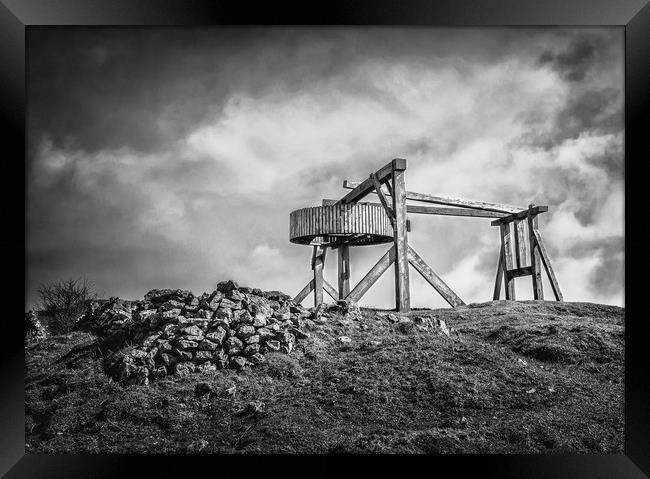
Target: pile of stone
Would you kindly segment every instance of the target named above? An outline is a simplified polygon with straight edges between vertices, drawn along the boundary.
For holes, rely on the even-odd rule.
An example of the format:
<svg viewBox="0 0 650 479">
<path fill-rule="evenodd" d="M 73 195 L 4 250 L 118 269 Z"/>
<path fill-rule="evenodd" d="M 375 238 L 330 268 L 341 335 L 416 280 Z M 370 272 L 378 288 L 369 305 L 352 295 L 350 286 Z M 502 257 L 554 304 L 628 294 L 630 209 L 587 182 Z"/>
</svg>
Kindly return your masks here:
<svg viewBox="0 0 650 479">
<path fill-rule="evenodd" d="M 294 347 L 296 340 L 307 336 L 300 329 L 313 313 L 294 303 L 288 295 L 276 291 L 267 292 L 237 285 L 234 281 L 219 282 L 215 291 L 197 296 L 186 290 L 153 290 L 146 294 L 143 301 L 125 301 L 115 298 L 93 305 L 78 325 L 80 329 L 88 329 L 98 334 L 125 334 L 135 346 L 122 351 L 107 364 L 109 373 L 115 379 L 130 384 L 146 384 L 152 379 L 157 379 L 171 374 L 184 375 L 194 372 L 205 372 L 228 367 L 239 369 L 265 363 L 265 354 L 272 352 L 290 353 Z"/>
<path fill-rule="evenodd" d="M 31 344 L 46 338 L 47 336 L 47 332 L 45 328 L 39 319 L 37 312 L 33 311 L 25 312 L 25 335 L 24 339 L 26 344 Z"/>
</svg>

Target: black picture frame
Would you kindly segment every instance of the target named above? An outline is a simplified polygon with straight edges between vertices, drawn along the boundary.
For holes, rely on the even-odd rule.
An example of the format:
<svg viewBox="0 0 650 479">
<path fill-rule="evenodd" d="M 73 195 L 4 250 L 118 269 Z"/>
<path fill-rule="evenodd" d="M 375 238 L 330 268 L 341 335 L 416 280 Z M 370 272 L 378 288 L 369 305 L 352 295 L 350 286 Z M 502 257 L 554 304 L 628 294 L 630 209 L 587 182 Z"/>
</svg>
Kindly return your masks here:
<svg viewBox="0 0 650 479">
<path fill-rule="evenodd" d="M 628 222 L 643 205 L 634 202 L 635 183 L 642 181 L 640 170 L 647 154 L 644 128 L 650 115 L 650 7 L 647 0 L 558 0 L 543 2 L 532 0 L 381 0 L 280 3 L 268 2 L 253 6 L 241 0 L 0 0 L 0 113 L 5 159 L 5 205 L 15 205 L 17 193 L 12 190 L 24 188 L 24 182 L 12 181 L 7 165 L 24 165 L 17 171 L 24 172 L 25 142 L 25 69 L 26 29 L 33 25 L 215 25 L 228 24 L 281 25 L 416 25 L 439 26 L 620 26 L 625 28 L 625 177 L 626 258 L 641 258 L 648 255 L 636 255 L 632 238 L 641 238 L 637 224 L 645 224 L 641 216 L 636 223 Z M 563 478 L 646 477 L 650 472 L 650 377 L 644 345 L 644 315 L 634 313 L 639 307 L 642 282 L 632 283 L 632 275 L 645 266 L 636 263 L 625 269 L 625 304 L 628 311 L 625 332 L 625 455 L 546 455 L 430 456 L 405 459 L 406 464 L 421 466 L 432 472 L 440 467 L 451 468 L 455 477 L 472 471 L 496 477 L 544 477 Z M 146 470 L 148 476 L 163 477 L 191 474 L 197 467 L 221 472 L 225 466 L 235 467 L 234 461 L 214 456 L 157 456 L 25 455 L 24 418 L 24 376 L 25 364 L 21 315 L 13 306 L 6 311 L 0 361 L 0 471 L 7 478 L 30 477 L 111 477 L 142 473 L 137 470 Z M 21 222 L 19 207 L 5 207 L 5 225 L 11 225 L 11 233 L 4 238 L 6 257 L 19 257 L 16 253 L 25 243 L 18 226 Z M 247 473 L 269 467 L 280 472 L 286 468 L 297 469 L 295 459 L 238 462 L 237 469 L 247 468 Z M 17 305 L 19 281 L 14 281 L 7 293 Z M 318 461 L 333 474 L 342 472 L 329 459 Z M 367 462 L 383 467 L 386 459 L 374 457 Z"/>
</svg>

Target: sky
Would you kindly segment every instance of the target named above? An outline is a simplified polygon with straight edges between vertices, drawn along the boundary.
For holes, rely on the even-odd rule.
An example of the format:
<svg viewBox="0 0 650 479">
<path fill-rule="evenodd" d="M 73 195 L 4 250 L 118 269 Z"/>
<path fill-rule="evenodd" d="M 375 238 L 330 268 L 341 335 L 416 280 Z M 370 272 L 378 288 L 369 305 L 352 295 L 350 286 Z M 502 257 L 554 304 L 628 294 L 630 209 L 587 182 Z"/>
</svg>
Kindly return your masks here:
<svg viewBox="0 0 650 479">
<path fill-rule="evenodd" d="M 28 102 L 26 180 L 26 308 L 34 306 L 40 284 L 84 276 L 93 283 L 101 296 L 137 299 L 153 288 L 183 288 L 199 293 L 213 290 L 218 281 L 232 278 L 244 285 L 295 294 L 311 279 L 310 247 L 289 243 L 289 212 L 344 195 L 343 180 L 363 180 L 393 158 L 407 158 L 406 187 L 411 191 L 523 206 L 533 203 L 550 207 L 538 222 L 565 300 L 624 305 L 624 81 L 622 28 L 423 28 L 321 27 L 99 28 L 31 27 L 27 39 Z M 499 249 L 499 231 L 485 218 L 411 215 L 410 244 L 466 303 L 491 301 Z M 389 246 L 379 245 L 351 249 L 351 284 L 358 282 Z M 413 307 L 447 307 L 443 299 L 411 268 L 411 298 Z M 361 300 L 362 306 L 394 307 L 392 267 Z M 516 279 L 517 299 L 532 299 L 530 276 Z M 325 278 L 336 286 L 336 254 L 328 255 Z M 545 278 L 545 297 L 553 298 Z"/>
</svg>

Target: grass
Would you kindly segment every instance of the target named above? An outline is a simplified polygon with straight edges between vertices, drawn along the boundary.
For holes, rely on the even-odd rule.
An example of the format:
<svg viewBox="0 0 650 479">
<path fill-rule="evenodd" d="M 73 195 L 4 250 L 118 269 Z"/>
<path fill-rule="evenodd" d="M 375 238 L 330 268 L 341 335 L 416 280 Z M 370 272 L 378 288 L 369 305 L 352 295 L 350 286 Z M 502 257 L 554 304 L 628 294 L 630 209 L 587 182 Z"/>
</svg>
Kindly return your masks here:
<svg viewBox="0 0 650 479">
<path fill-rule="evenodd" d="M 123 386 L 111 381 L 103 372 L 100 359 L 85 359 L 68 368 L 56 361 L 76 345 L 87 343 L 93 336 L 83 332 L 51 338 L 28 348 L 26 386 L 26 437 L 28 453 L 173 453 L 182 452 L 225 453 L 527 453 L 594 452 L 621 453 L 623 449 L 623 345 L 624 309 L 586 303 L 520 302 L 499 301 L 452 309 L 411 311 L 412 323 L 392 323 L 365 309 L 359 322 L 336 316 L 306 330 L 311 337 L 299 341 L 294 353 L 268 355 L 267 365 L 242 372 L 221 369 L 217 373 L 168 378 L 143 386 Z M 424 330 L 422 317 L 443 319 L 453 331 L 449 337 L 436 326 Z M 339 336 L 351 337 L 351 343 L 341 343 Z"/>
</svg>

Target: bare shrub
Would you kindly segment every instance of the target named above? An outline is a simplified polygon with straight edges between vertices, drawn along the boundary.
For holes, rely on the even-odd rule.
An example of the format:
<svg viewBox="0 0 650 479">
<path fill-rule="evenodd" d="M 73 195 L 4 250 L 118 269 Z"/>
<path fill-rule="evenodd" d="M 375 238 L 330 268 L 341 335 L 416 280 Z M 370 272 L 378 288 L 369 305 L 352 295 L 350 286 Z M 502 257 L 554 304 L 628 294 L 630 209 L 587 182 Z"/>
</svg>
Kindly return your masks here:
<svg viewBox="0 0 650 479">
<path fill-rule="evenodd" d="M 77 321 L 84 313 L 90 301 L 97 299 L 97 294 L 92 283 L 85 278 L 76 278 L 40 286 L 38 291 L 39 297 L 39 309 L 45 312 L 51 317 L 50 330 L 55 334 L 68 333 L 73 329 Z"/>
</svg>

